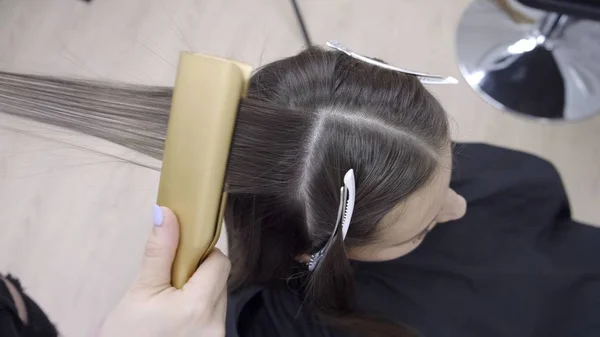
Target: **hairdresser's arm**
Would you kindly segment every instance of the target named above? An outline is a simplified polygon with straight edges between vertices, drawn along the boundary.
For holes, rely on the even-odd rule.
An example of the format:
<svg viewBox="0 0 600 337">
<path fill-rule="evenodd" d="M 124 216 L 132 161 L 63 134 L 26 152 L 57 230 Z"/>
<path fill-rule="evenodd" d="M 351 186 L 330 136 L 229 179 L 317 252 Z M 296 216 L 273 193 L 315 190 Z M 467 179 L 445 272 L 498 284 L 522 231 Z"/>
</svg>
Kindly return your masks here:
<svg viewBox="0 0 600 337">
<path fill-rule="evenodd" d="M 144 258 L 139 276 L 117 307 L 108 317 L 101 329 L 99 337 L 218 337 L 225 336 L 225 320 L 227 300 L 226 284 L 230 268 L 229 260 L 217 249 L 207 258 L 188 282 L 181 290 L 171 287 L 170 272 L 178 241 L 179 227 L 175 215 L 167 208 L 155 210 L 155 222 L 162 222 L 155 226 L 147 244 Z"/>
</svg>

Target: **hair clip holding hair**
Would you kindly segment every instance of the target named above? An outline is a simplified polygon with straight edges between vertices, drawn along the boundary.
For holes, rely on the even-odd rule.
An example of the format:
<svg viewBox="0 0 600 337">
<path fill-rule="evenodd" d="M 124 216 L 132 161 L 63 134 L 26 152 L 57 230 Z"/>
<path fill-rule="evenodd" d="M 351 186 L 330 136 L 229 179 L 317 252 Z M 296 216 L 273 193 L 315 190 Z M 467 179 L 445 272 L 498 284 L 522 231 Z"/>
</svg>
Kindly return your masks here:
<svg viewBox="0 0 600 337">
<path fill-rule="evenodd" d="M 309 271 L 314 270 L 321 261 L 329 248 L 333 243 L 335 238 L 341 227 L 342 239 L 344 242 L 350 225 L 355 203 L 355 196 L 356 190 L 354 173 L 351 168 L 344 176 L 344 184 L 340 190 L 340 204 L 338 209 L 338 213 L 334 229 L 330 237 L 322 249 L 312 255 L 308 267 Z"/>
<path fill-rule="evenodd" d="M 460 82 L 454 77 L 446 77 L 438 75 L 434 75 L 412 71 L 395 67 L 379 61 L 359 54 L 340 44 L 338 41 L 333 40 L 328 42 L 327 41 L 327 46 L 337 50 L 343 52 L 349 56 L 367 63 L 384 68 L 390 70 L 396 71 L 415 76 L 419 79 L 421 83 L 426 84 L 456 84 Z"/>
</svg>

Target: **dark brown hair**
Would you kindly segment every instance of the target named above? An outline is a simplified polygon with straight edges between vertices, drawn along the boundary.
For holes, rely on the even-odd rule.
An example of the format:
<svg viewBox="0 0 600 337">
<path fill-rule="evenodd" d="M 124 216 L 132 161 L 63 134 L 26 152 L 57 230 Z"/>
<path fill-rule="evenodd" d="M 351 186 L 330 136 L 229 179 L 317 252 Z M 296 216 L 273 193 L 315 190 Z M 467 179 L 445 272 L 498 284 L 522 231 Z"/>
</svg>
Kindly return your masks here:
<svg viewBox="0 0 600 337">
<path fill-rule="evenodd" d="M 232 265 L 230 289 L 235 291 L 253 284 L 289 287 L 292 279 L 299 293 L 320 320 L 335 328 L 354 332 L 362 336 L 411 336 L 414 332 L 400 323 L 383 321 L 362 312 L 355 306 L 352 270 L 345 249 L 366 245 L 379 239 L 381 220 L 390 210 L 429 182 L 439 166 L 439 159 L 449 143 L 447 116 L 439 103 L 415 77 L 370 65 L 339 52 L 310 48 L 297 55 L 266 65 L 252 77 L 248 99 L 241 102 L 227 176 L 228 199 L 226 221 Z M 106 83 L 0 72 L 0 111 L 69 128 L 114 142 L 157 158 L 161 157 L 169 111 L 172 89 Z M 310 273 L 296 260 L 299 256 L 316 252 L 324 245 L 334 230 L 343 176 L 350 169 L 354 169 L 357 189 L 354 215 L 345 243 L 339 234 L 318 267 Z"/>
<path fill-rule="evenodd" d="M 292 57 L 269 64 L 258 71 L 252 79 L 248 98 L 265 103 L 241 108 L 228 171 L 229 199 L 226 219 L 233 270 L 230 281 L 233 291 L 254 283 L 283 283 L 304 267 L 297 262 L 298 255 L 314 253 L 323 247 L 334 229 L 340 198 L 339 192 L 344 174 L 354 168 L 357 188 L 354 214 L 345 243 L 339 235 L 316 269 L 298 282 L 308 284 L 300 290 L 320 318 L 333 326 L 365 336 L 410 336 L 411 330 L 401 325 L 369 318 L 355 307 L 352 271 L 345 249 L 365 245 L 378 239 L 380 221 L 390 210 L 429 182 L 439 165 L 439 159 L 449 145 L 448 122 L 445 112 L 437 101 L 414 76 L 379 68 L 337 52 L 312 48 Z"/>
</svg>

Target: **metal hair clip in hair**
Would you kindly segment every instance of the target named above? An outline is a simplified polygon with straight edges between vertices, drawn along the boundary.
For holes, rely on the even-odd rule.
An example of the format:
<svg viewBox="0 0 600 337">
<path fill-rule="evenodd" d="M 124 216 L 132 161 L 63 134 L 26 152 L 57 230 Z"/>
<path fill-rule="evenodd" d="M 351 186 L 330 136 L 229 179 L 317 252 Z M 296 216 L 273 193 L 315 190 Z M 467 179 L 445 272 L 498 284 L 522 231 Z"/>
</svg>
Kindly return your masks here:
<svg viewBox="0 0 600 337">
<path fill-rule="evenodd" d="M 438 75 L 434 75 L 412 71 L 395 67 L 379 61 L 359 54 L 342 45 L 337 41 L 334 40 L 327 42 L 327 46 L 343 52 L 348 55 L 354 58 L 368 63 L 377 66 L 387 69 L 404 73 L 415 76 L 424 84 L 456 84 L 460 82 L 454 77 L 446 77 Z"/>
<path fill-rule="evenodd" d="M 307 267 L 310 271 L 314 270 L 321 261 L 332 243 L 341 226 L 342 234 L 342 240 L 345 240 L 350 224 L 353 212 L 355 201 L 355 179 L 353 170 L 351 169 L 344 175 L 344 186 L 341 187 L 340 192 L 340 202 L 338 210 L 338 213 L 334 229 L 330 237 L 322 249 L 312 255 Z"/>
</svg>

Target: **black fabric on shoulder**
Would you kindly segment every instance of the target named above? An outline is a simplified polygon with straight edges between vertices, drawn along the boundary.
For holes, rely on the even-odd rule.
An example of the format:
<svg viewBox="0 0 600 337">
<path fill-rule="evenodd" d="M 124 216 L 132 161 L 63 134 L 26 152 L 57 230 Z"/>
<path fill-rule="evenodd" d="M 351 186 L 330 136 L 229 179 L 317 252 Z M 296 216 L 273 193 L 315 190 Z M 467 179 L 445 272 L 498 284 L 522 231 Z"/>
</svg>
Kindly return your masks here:
<svg viewBox="0 0 600 337">
<path fill-rule="evenodd" d="M 256 313 L 261 307 L 251 306 L 248 304 L 258 298 L 260 300 L 257 294 L 260 294 L 263 288 L 259 286 L 253 286 L 241 290 L 228 296 L 227 312 L 226 319 L 226 337 L 249 337 L 250 335 L 246 332 L 247 326 L 251 325 L 254 320 Z M 241 324 L 241 332 L 244 334 L 240 334 L 239 328 Z"/>
<path fill-rule="evenodd" d="M 22 298 L 26 308 L 28 319 L 28 324 L 23 324 L 17 312 L 12 296 L 9 292 L 4 282 L 0 282 L 0 337 L 6 337 L 18 336 L 21 337 L 58 337 L 58 332 L 56 328 L 45 313 L 34 300 L 26 294 L 19 280 L 11 275 L 7 275 L 6 278 L 13 285 L 20 294 Z"/>
<path fill-rule="evenodd" d="M 362 312 L 410 325 L 427 337 L 505 337 L 561 337 L 565 336 L 600 337 L 600 230 L 571 220 L 567 196 L 558 172 L 549 162 L 532 155 L 482 144 L 457 144 L 454 149 L 454 169 L 451 186 L 468 201 L 468 209 L 465 217 L 457 221 L 436 226 L 417 249 L 407 255 L 391 261 L 367 263 L 353 261 L 357 304 Z M 232 337 L 275 336 L 348 336 L 343 333 L 334 334 L 307 315 L 298 315 L 300 302 L 290 290 L 269 288 L 256 291 L 243 301 L 232 300 L 239 307 L 231 321 L 243 328 L 238 335 L 227 334 Z"/>
<path fill-rule="evenodd" d="M 9 291 L 4 282 L 0 280 L 0 336 L 5 337 L 20 337 L 23 329 L 23 325 L 21 320 L 18 315 L 12 296 Z"/>
<path fill-rule="evenodd" d="M 300 298 L 286 288 L 270 287 L 251 287 L 229 296 L 227 327 L 227 337 L 277 337 L 281 336 L 298 337 L 334 337 L 333 333 L 323 326 L 303 308 Z"/>
</svg>

